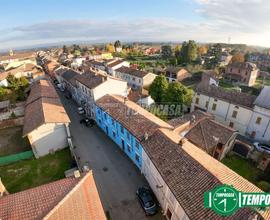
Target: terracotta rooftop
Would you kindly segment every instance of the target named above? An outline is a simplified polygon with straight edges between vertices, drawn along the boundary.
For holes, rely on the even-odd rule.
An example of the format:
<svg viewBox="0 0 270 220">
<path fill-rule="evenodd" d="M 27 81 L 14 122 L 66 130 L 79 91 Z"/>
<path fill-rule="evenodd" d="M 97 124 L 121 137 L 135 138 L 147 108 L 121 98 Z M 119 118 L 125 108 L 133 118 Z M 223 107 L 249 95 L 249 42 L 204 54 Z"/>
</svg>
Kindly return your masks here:
<svg viewBox="0 0 270 220">
<path fill-rule="evenodd" d="M 24 59 L 32 57 L 36 56 L 35 55 L 35 53 L 31 52 L 27 52 L 23 53 L 16 53 L 12 56 L 8 55 L 0 56 L 0 61 L 2 61 L 14 59 Z"/>
<path fill-rule="evenodd" d="M 124 60 L 117 60 L 113 62 L 108 64 L 107 67 L 111 68 L 120 64 L 124 62 Z"/>
<path fill-rule="evenodd" d="M 84 85 L 89 88 L 92 89 L 96 87 L 101 84 L 107 80 L 107 77 L 101 74 L 96 73 L 88 70 L 88 71 L 80 75 L 78 75 L 75 77 L 75 81 L 76 80 Z"/>
<path fill-rule="evenodd" d="M 188 122 L 192 121 L 193 123 L 198 121 L 204 118 L 212 118 L 214 117 L 210 114 L 199 110 L 196 110 L 190 113 L 186 114 L 185 114 L 177 118 L 172 119 L 167 122 L 175 128 L 182 125 Z"/>
<path fill-rule="evenodd" d="M 76 76 L 80 75 L 81 74 L 71 69 L 69 69 L 65 71 L 62 73 L 62 76 L 65 80 L 69 82 L 73 85 L 75 85 L 75 80 Z"/>
<path fill-rule="evenodd" d="M 136 69 L 131 68 L 129 67 L 123 66 L 119 68 L 114 71 L 119 72 L 127 74 L 138 77 L 142 78 L 146 76 L 148 74 L 147 72 Z"/>
<path fill-rule="evenodd" d="M 30 94 L 27 100 L 25 110 L 24 125 L 23 132 L 23 136 L 27 135 L 27 134 L 45 123 L 69 123 L 70 120 L 64 109 L 60 100 L 52 84 L 47 80 L 40 80 L 32 85 Z"/>
<path fill-rule="evenodd" d="M 40 219 L 57 220 L 87 219 L 92 220 L 106 220 L 102 205 L 98 193 L 92 173 L 91 171 L 78 178 L 73 177 L 67 178 L 17 193 L 8 195 L 0 199 L 0 220 L 36 220 Z"/>
<path fill-rule="evenodd" d="M 229 141 L 234 134 L 236 134 L 236 130 L 233 129 L 227 126 L 225 126 L 220 123 L 219 123 L 212 119 L 208 118 L 204 118 L 197 123 L 193 126 L 191 128 L 185 136 L 187 139 L 195 145 L 199 147 L 211 155 L 213 154 L 213 150 L 220 142 L 223 146 L 224 145 Z"/>
<path fill-rule="evenodd" d="M 181 137 L 176 133 L 167 129 L 159 129 L 151 136 L 147 140 L 142 142 L 143 147 L 164 180 L 190 219 L 202 220 L 209 219 L 240 219 L 244 220 L 258 213 L 251 209 L 245 208 L 238 210 L 233 216 L 227 217 L 222 217 L 211 210 L 204 208 L 203 198 L 204 192 L 208 191 L 221 184 L 227 184 L 232 185 L 237 189 L 246 192 L 262 192 L 261 190 L 209 155 L 188 141 L 186 141 L 182 147 L 178 144 Z M 260 213 L 264 218 L 269 219 L 270 217 L 269 211 L 263 211 Z"/>
<path fill-rule="evenodd" d="M 140 141 L 144 139 L 144 135 L 147 133 L 149 136 L 154 133 L 157 129 L 161 127 L 168 128 L 173 128 L 172 126 L 150 113 L 135 103 L 131 101 L 127 100 L 125 101 L 124 97 L 115 95 L 107 95 L 97 100 L 97 105 L 118 121 L 135 136 Z"/>
<path fill-rule="evenodd" d="M 256 96 L 245 93 L 234 91 L 230 91 L 223 89 L 223 88 L 212 85 L 206 86 L 200 83 L 197 87 L 196 90 L 197 93 L 201 93 L 206 95 L 212 97 L 226 101 L 233 104 L 238 105 L 249 108 L 253 108 L 253 104 L 256 98 Z"/>
</svg>

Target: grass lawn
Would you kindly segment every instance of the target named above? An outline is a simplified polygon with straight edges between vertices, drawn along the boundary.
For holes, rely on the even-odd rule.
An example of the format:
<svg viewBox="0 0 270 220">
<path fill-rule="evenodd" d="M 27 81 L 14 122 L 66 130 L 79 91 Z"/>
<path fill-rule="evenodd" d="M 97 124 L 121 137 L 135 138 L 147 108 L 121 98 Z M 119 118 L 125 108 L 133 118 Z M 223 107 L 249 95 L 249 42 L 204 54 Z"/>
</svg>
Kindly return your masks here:
<svg viewBox="0 0 270 220">
<path fill-rule="evenodd" d="M 28 137 L 22 138 L 22 127 L 20 126 L 18 127 L 14 127 L 2 129 L 0 129 L 0 157 L 3 156 L 14 154 L 26 151 L 31 150 L 31 147 L 27 138 Z"/>
<path fill-rule="evenodd" d="M 270 86 L 270 79 L 265 79 L 262 77 L 258 77 L 256 80 L 256 82 L 254 86 L 256 88 L 260 88 L 264 86 L 262 85 Z"/>
<path fill-rule="evenodd" d="M 221 162 L 230 168 L 243 177 L 252 182 L 255 183 L 258 176 L 258 175 L 262 173 L 262 171 L 258 169 L 249 161 L 248 160 L 236 155 L 232 155 L 225 157 Z"/>
<path fill-rule="evenodd" d="M 48 155 L 44 157 L 37 159 L 24 160 L 16 163 L 0 167 L 0 176 L 4 184 L 8 191 L 8 192 L 12 193 L 24 190 L 57 180 L 63 178 L 64 178 L 64 171 L 70 169 L 72 159 L 70 153 L 70 151 L 67 147 L 66 149 L 59 151 L 52 155 Z"/>
</svg>

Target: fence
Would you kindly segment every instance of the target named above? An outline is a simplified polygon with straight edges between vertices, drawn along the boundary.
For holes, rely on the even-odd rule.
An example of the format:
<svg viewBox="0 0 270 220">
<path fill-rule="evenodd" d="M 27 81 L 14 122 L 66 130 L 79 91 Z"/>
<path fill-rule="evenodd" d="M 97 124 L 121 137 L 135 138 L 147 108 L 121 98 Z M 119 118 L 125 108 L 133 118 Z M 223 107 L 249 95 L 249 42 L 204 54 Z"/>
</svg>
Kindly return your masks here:
<svg viewBox="0 0 270 220">
<path fill-rule="evenodd" d="M 32 158 L 34 155 L 32 151 L 27 151 L 20 153 L 7 156 L 1 157 L 0 158 L 0 166 L 7 165 L 21 160 L 28 159 Z"/>
<path fill-rule="evenodd" d="M 0 129 L 2 129 L 12 127 L 19 126 L 23 125 L 24 119 L 24 117 L 18 117 L 20 118 L 12 119 L 11 119 L 0 121 Z"/>
</svg>

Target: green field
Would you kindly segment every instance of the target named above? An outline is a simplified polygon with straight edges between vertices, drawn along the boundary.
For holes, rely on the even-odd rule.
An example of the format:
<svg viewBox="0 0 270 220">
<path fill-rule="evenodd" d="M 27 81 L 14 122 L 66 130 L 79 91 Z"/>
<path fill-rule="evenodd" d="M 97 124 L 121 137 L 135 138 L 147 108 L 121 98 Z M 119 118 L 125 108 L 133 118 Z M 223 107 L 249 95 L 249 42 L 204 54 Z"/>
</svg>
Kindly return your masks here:
<svg viewBox="0 0 270 220">
<path fill-rule="evenodd" d="M 0 175 L 1 179 L 9 193 L 12 193 L 24 190 L 54 181 L 59 179 L 64 178 L 64 172 L 70 168 L 72 159 L 70 154 L 70 150 L 68 148 L 63 150 L 59 151 L 54 154 L 50 155 L 37 159 L 24 160 L 16 163 L 0 167 Z"/>
</svg>

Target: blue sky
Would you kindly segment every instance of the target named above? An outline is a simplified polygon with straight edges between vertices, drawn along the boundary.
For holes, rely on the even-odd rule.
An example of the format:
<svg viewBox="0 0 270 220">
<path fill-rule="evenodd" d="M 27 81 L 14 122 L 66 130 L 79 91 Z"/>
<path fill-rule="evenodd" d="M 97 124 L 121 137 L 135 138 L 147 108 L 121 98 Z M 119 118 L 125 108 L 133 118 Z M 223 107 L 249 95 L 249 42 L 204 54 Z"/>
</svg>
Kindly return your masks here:
<svg viewBox="0 0 270 220">
<path fill-rule="evenodd" d="M 0 26 L 0 49 L 12 48 L 58 42 L 82 40 L 82 41 L 105 42 L 112 41 L 118 39 L 125 41 L 181 41 L 191 39 L 202 42 L 227 42 L 228 37 L 231 37 L 233 43 L 243 43 L 266 46 L 270 46 L 270 34 L 269 30 L 270 24 L 270 4 L 268 0 L 143 0 L 102 0 L 46 0 L 42 1 L 38 0 L 1 0 Z"/>
</svg>

